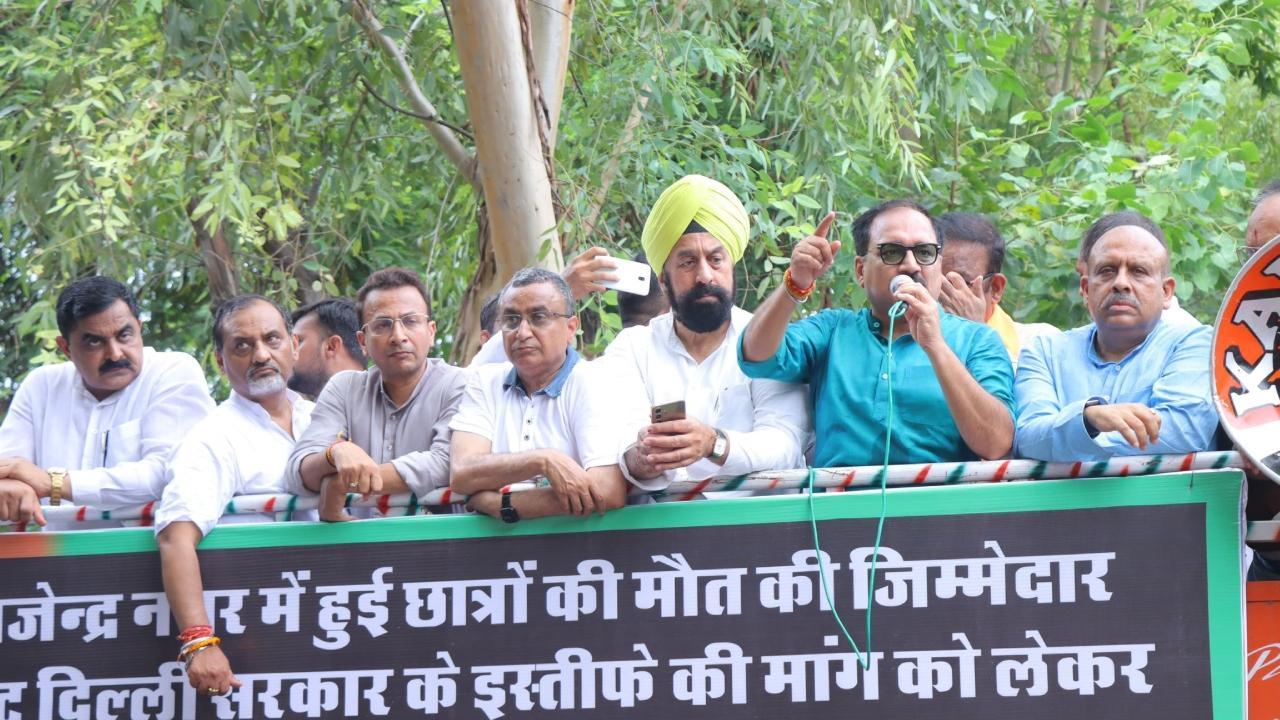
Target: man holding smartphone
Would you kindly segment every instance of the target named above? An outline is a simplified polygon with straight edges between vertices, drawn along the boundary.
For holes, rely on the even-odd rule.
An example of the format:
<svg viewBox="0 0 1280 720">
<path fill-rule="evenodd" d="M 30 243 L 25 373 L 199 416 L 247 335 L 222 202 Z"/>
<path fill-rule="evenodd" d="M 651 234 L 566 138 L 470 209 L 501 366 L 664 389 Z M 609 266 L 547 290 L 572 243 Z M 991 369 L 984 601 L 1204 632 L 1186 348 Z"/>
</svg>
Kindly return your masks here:
<svg viewBox="0 0 1280 720">
<path fill-rule="evenodd" d="M 622 330 L 603 355 L 624 381 L 642 385 L 653 410 L 651 422 L 624 453 L 623 468 L 632 484 L 647 491 L 661 490 L 673 481 L 805 466 L 803 449 L 811 427 L 804 386 L 746 377 L 738 367 L 735 348 L 752 314 L 735 306 L 735 265 L 742 257 L 750 232 L 750 219 L 738 198 L 724 185 L 707 177 L 690 174 L 667 188 L 649 213 L 642 235 L 642 246 L 669 300 L 671 312 L 653 318 L 648 325 Z"/>
</svg>

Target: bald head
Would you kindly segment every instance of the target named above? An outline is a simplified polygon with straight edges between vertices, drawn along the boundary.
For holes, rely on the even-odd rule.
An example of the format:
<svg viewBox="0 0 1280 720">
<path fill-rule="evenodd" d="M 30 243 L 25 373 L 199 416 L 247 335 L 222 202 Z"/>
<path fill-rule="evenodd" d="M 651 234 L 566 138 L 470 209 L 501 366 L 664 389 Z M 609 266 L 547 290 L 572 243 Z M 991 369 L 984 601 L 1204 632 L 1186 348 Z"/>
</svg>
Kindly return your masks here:
<svg viewBox="0 0 1280 720">
<path fill-rule="evenodd" d="M 1088 272 L 1095 247 L 1105 237 L 1118 233 L 1127 238 L 1131 237 L 1145 244 L 1148 239 L 1159 247 L 1154 250 L 1160 257 L 1160 268 L 1166 278 L 1170 275 L 1170 262 L 1165 235 L 1159 225 L 1145 216 L 1131 211 L 1123 211 L 1104 215 L 1094 222 L 1086 231 L 1080 245 L 1077 263 L 1077 270 L 1082 276 Z"/>
<path fill-rule="evenodd" d="M 1273 238 L 1280 234 L 1280 179 L 1276 179 L 1267 184 L 1258 197 L 1254 209 L 1249 218 L 1246 230 L 1246 246 L 1252 250 L 1256 250 Z"/>
</svg>

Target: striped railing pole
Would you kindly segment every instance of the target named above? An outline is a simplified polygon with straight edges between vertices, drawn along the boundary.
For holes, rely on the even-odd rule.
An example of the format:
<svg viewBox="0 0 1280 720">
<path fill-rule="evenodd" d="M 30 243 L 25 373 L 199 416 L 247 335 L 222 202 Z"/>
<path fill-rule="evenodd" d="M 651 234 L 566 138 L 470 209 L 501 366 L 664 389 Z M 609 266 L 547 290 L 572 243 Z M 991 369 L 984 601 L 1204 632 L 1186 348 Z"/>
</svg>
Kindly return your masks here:
<svg viewBox="0 0 1280 720">
<path fill-rule="evenodd" d="M 1190 454 L 1116 457 L 1106 461 L 1090 462 L 1051 463 L 1029 460 L 1014 460 L 832 468 L 815 469 L 814 486 L 829 491 L 880 486 L 881 482 L 893 487 L 960 483 L 1003 482 L 1043 479 L 1131 476 L 1188 471 L 1243 467 L 1242 459 L 1235 451 L 1215 451 Z M 655 494 L 662 501 L 692 500 L 704 492 L 739 490 L 757 491 L 806 488 L 808 476 L 806 468 L 673 483 L 665 492 Z M 376 508 L 384 515 L 415 515 L 423 505 L 442 505 L 465 502 L 466 498 L 445 488 L 432 491 L 422 498 L 410 493 L 364 497 L 349 493 L 346 503 L 348 508 Z M 294 512 L 317 509 L 318 496 L 300 497 L 289 495 L 245 495 L 233 498 L 223 511 L 228 514 L 275 513 L 279 519 L 288 519 Z M 80 506 L 43 507 L 46 518 L 75 521 L 108 520 L 139 521 L 143 525 L 150 525 L 153 518 L 154 502 L 141 506 L 100 512 Z M 531 489 L 530 485 L 521 483 L 509 487 L 513 490 Z"/>
</svg>

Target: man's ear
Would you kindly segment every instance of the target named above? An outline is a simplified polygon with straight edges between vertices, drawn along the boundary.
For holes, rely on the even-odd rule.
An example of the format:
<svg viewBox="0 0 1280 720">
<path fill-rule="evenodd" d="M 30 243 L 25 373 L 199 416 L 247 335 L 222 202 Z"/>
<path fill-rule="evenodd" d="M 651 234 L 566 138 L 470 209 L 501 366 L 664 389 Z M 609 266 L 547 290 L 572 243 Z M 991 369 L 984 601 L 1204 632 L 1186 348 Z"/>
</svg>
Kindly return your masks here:
<svg viewBox="0 0 1280 720">
<path fill-rule="evenodd" d="M 1162 282 L 1162 288 L 1164 295 L 1163 308 L 1168 309 L 1173 300 L 1176 281 L 1172 276 L 1166 276 Z"/>
<path fill-rule="evenodd" d="M 854 261 L 855 277 L 858 284 L 865 289 L 864 273 L 865 269 L 864 265 L 865 263 L 863 256 L 856 256 Z"/>
<path fill-rule="evenodd" d="M 69 344 L 68 339 L 60 335 L 56 337 L 55 341 L 59 351 L 69 358 Z"/>
<path fill-rule="evenodd" d="M 326 359 L 337 357 L 343 345 L 341 337 L 336 335 L 331 335 L 326 338 L 322 347 L 322 356 Z"/>
<path fill-rule="evenodd" d="M 224 376 L 227 375 L 223 358 L 220 351 L 215 351 L 214 355 L 216 363 L 220 371 Z"/>
<path fill-rule="evenodd" d="M 357 330 L 356 337 L 357 341 L 367 358 L 369 355 L 368 347 L 366 343 L 366 339 L 365 334 L 363 330 Z"/>
<path fill-rule="evenodd" d="M 576 314 L 568 319 L 568 325 L 572 333 L 576 335 L 578 331 L 580 326 L 580 322 L 578 317 Z"/>
<path fill-rule="evenodd" d="M 1088 290 L 1088 275 L 1087 274 L 1081 274 L 1079 281 L 1079 291 L 1082 298 L 1087 298 Z"/>
<path fill-rule="evenodd" d="M 1000 303 L 1007 285 L 1007 277 L 1002 273 L 996 272 L 989 280 L 990 287 L 989 294 L 989 302 L 994 305 Z"/>
</svg>

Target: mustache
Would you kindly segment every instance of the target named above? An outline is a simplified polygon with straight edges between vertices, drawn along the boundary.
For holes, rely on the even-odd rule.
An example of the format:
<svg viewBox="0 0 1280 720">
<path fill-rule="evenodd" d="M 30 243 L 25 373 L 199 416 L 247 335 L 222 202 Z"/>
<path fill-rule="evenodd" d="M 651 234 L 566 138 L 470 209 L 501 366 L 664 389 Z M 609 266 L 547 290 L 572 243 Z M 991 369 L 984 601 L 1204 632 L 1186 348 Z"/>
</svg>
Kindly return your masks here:
<svg viewBox="0 0 1280 720">
<path fill-rule="evenodd" d="M 1139 303 L 1135 295 L 1124 293 L 1114 293 L 1104 301 L 1103 308 L 1106 309 L 1117 303 L 1122 302 L 1137 307 Z"/>
<path fill-rule="evenodd" d="M 99 368 L 99 373 L 104 373 L 120 369 L 132 369 L 133 363 L 127 358 L 122 358 L 119 360 L 109 360 L 102 363 Z"/>
<path fill-rule="evenodd" d="M 684 303 L 689 303 L 707 297 L 714 297 L 724 302 L 731 302 L 732 299 L 727 289 L 717 285 L 707 284 L 702 285 L 697 285 L 684 293 L 680 299 Z"/>
<path fill-rule="evenodd" d="M 263 363 L 252 365 L 249 370 L 249 375 L 251 376 L 264 369 L 272 369 L 278 374 L 283 374 L 278 364 L 274 361 L 267 361 Z"/>
</svg>

